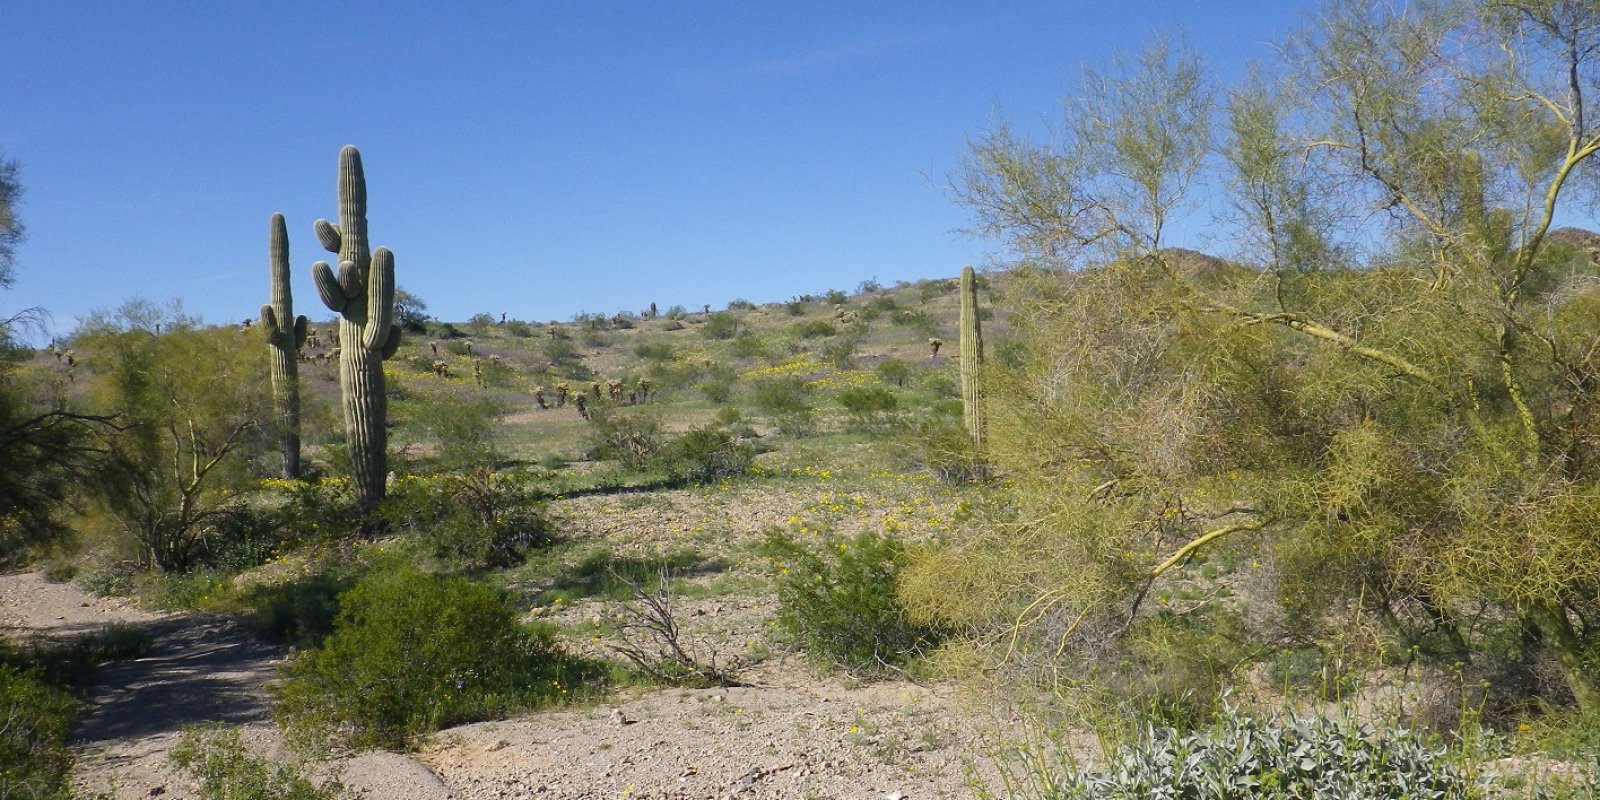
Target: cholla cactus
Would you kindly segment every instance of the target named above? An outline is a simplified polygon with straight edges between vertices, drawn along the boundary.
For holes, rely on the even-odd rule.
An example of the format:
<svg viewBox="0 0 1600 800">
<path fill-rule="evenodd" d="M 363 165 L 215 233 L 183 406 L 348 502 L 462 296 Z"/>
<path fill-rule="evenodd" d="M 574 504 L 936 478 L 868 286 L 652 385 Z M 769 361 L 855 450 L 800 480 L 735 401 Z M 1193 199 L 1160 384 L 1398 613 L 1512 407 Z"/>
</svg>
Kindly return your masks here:
<svg viewBox="0 0 1600 800">
<path fill-rule="evenodd" d="M 944 343 L 942 339 L 936 337 L 934 338 L 929 338 L 927 341 L 931 351 L 931 357 L 936 358 Z"/>
<path fill-rule="evenodd" d="M 341 395 L 358 505 L 364 515 L 373 511 L 384 496 L 386 485 L 386 393 L 382 361 L 392 356 L 400 343 L 400 329 L 395 323 L 395 279 L 393 254 L 384 247 L 369 252 L 366 212 L 368 200 L 360 153 L 351 145 L 341 150 L 338 182 L 339 224 L 317 219 L 314 229 L 324 248 L 339 255 L 338 276 L 325 261 L 316 262 L 311 271 L 323 304 L 340 315 L 339 326 Z"/>
<path fill-rule="evenodd" d="M 970 265 L 962 270 L 961 281 L 960 339 L 961 357 L 960 370 L 965 424 L 974 443 L 981 445 L 984 437 L 984 423 L 981 402 L 980 371 L 983 360 L 983 349 L 977 297 L 975 272 Z"/>
<path fill-rule="evenodd" d="M 565 406 L 569 396 L 570 388 L 566 382 L 555 383 L 554 390 L 557 408 Z"/>
<path fill-rule="evenodd" d="M 307 317 L 294 315 L 290 279 L 289 248 L 285 219 L 281 213 L 273 213 L 269 228 L 269 255 L 270 303 L 261 307 L 260 318 L 269 343 L 271 379 L 278 427 L 281 438 L 283 477 L 296 481 L 300 476 L 300 434 L 299 430 L 300 402 L 298 386 L 298 352 L 307 340 Z"/>
</svg>

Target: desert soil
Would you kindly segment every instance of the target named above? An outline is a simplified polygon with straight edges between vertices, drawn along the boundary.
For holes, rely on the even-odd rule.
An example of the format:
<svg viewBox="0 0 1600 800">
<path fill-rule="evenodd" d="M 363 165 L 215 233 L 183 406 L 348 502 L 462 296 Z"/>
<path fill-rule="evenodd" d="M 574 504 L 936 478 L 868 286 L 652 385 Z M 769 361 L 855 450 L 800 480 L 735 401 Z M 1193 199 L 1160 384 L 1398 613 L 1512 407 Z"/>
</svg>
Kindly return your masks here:
<svg viewBox="0 0 1600 800">
<path fill-rule="evenodd" d="M 942 798 L 971 796 L 971 763 L 983 769 L 982 743 L 1007 721 L 951 689 L 898 681 L 857 684 L 813 673 L 795 658 L 780 654 L 743 673 L 745 687 L 635 691 L 596 704 L 441 731 L 414 754 L 370 752 L 347 755 L 317 769 L 374 799 L 519 798 Z M 119 600 L 91 596 L 69 584 L 50 584 L 35 572 L 0 576 L 0 629 L 12 636 L 68 637 L 117 621 L 147 627 L 156 645 L 148 657 L 108 665 L 89 689 L 76 743 L 76 785 L 86 793 L 107 792 L 114 798 L 196 798 L 195 785 L 173 768 L 168 758 L 186 726 L 208 722 L 242 725 L 247 744 L 263 754 L 281 755 L 281 738 L 271 719 L 269 687 L 286 652 L 262 642 L 237 621 L 197 614 L 151 613 Z M 735 611 L 715 606 L 726 598 L 686 612 L 712 618 Z"/>
</svg>

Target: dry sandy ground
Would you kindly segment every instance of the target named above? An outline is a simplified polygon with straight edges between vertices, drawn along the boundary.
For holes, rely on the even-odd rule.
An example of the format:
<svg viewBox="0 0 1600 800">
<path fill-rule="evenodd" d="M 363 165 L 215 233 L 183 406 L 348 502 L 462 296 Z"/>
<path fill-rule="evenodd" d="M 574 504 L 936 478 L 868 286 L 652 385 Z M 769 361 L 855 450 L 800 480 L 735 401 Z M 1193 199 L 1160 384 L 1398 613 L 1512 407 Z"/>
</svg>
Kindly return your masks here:
<svg viewBox="0 0 1600 800">
<path fill-rule="evenodd" d="M 899 681 L 849 686 L 831 678 L 816 678 L 795 662 L 780 657 L 746 673 L 747 687 L 640 692 L 600 705 L 464 726 L 442 732 L 416 754 L 364 753 L 328 764 L 348 785 L 375 799 L 576 798 L 942 798 L 970 796 L 968 762 L 986 731 L 1005 724 L 944 690 Z M 149 657 L 110 665 L 101 673 L 77 736 L 78 787 L 122 798 L 195 798 L 194 785 L 173 770 L 167 758 L 185 726 L 213 721 L 241 725 L 252 749 L 277 754 L 281 740 L 270 719 L 269 685 L 283 652 L 258 640 L 236 622 L 194 614 L 155 614 L 28 574 L 0 575 L 0 626 L 11 635 L 70 636 L 119 620 L 148 627 L 156 645 Z"/>
</svg>

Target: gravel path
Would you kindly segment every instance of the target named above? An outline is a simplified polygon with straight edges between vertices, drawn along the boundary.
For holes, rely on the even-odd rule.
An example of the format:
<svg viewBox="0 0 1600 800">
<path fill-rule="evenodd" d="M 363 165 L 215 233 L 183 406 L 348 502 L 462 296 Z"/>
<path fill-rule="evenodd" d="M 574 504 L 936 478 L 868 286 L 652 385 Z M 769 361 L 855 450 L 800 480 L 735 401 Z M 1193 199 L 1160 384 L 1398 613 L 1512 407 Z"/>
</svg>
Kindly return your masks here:
<svg viewBox="0 0 1600 800">
<path fill-rule="evenodd" d="M 971 796 L 969 776 L 986 734 L 1009 724 L 947 691 L 899 681 L 856 685 L 814 675 L 795 659 L 776 658 L 745 674 L 749 687 L 639 692 L 603 705 L 459 727 L 440 733 L 414 757 L 375 750 L 322 766 L 371 800 L 501 800 L 507 798 L 847 798 L 907 800 Z M 282 739 L 271 719 L 269 685 L 285 652 L 256 638 L 239 622 L 197 614 L 156 614 L 28 574 L 0 575 L 0 628 L 12 635 L 63 637 L 89 632 L 113 621 L 145 626 L 156 646 L 148 657 L 107 665 L 89 693 L 77 736 L 77 787 L 86 794 L 109 792 L 115 799 L 197 797 L 193 784 L 173 770 L 168 757 L 187 725 L 212 722 L 239 725 L 250 749 L 279 758 Z M 978 775 L 992 779 L 979 758 Z"/>
</svg>

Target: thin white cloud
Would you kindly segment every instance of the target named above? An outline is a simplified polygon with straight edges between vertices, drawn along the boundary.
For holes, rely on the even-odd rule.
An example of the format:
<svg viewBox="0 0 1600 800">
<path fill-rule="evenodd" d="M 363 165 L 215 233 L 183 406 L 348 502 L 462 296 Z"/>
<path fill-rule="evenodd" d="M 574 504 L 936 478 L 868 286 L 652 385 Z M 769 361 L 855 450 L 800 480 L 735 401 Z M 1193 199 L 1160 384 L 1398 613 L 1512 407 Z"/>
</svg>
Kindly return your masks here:
<svg viewBox="0 0 1600 800">
<path fill-rule="evenodd" d="M 682 71 L 669 78 L 680 88 L 694 90 L 722 89 L 732 84 L 754 80 L 801 77 L 826 73 L 884 59 L 950 40 L 965 32 L 965 30 L 943 29 L 912 32 L 879 37 L 849 40 L 808 50 L 794 55 L 782 56 L 735 64 L 721 65 Z"/>
</svg>

